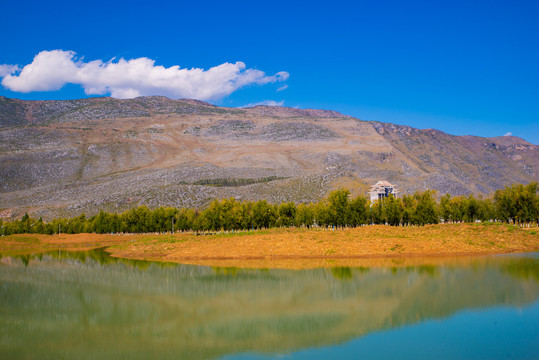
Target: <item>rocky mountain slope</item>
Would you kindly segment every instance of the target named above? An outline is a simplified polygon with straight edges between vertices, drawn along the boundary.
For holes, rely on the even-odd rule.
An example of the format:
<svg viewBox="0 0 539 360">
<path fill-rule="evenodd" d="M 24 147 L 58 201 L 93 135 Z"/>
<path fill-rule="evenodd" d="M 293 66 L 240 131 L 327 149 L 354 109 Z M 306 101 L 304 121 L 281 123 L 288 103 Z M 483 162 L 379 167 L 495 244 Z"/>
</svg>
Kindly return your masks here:
<svg viewBox="0 0 539 360">
<path fill-rule="evenodd" d="M 203 206 L 214 198 L 267 199 L 272 202 L 290 201 L 305 202 L 317 200 L 339 185 L 351 189 L 354 195 L 365 194 L 369 186 L 381 179 L 391 181 L 404 193 L 427 188 L 454 195 L 487 194 L 506 185 L 539 180 L 539 147 L 516 137 L 485 138 L 470 136 L 454 136 L 432 129 L 423 130 L 387 123 L 367 122 L 332 111 L 263 106 L 241 109 L 220 107 L 194 100 L 173 100 L 163 97 L 143 97 L 125 100 L 104 98 L 58 101 L 25 101 L 0 97 L 0 217 L 16 217 L 27 211 L 45 218 L 95 213 L 100 210 L 121 211 L 137 205 L 190 207 Z M 244 186 L 216 186 L 232 184 Z"/>
</svg>

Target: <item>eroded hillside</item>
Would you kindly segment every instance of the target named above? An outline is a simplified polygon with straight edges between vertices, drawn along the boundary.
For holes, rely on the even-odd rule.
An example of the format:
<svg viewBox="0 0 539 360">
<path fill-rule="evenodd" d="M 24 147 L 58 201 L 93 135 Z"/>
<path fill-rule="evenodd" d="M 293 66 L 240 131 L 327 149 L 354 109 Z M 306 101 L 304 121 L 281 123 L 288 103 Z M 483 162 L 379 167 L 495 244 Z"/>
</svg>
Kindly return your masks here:
<svg viewBox="0 0 539 360">
<path fill-rule="evenodd" d="M 61 101 L 28 101 L 0 98 L 0 211 L 3 217 L 19 216 L 26 211 L 46 217 L 91 214 L 99 210 L 122 211 L 136 205 L 203 206 L 214 198 L 267 199 L 272 202 L 289 201 L 306 202 L 318 200 L 334 187 L 345 186 L 355 194 L 364 194 L 370 184 L 382 179 L 395 183 L 404 193 L 427 188 L 455 195 L 475 193 L 486 195 L 505 185 L 539 180 L 539 148 L 516 137 L 486 138 L 466 136 L 452 136 L 436 130 L 422 130 L 390 124 L 363 121 L 331 111 L 261 106 L 243 109 L 223 108 L 195 100 L 173 100 L 162 97 L 142 97 L 128 100 L 101 98 Z M 214 186 L 232 179 L 244 179 L 243 186 Z"/>
</svg>

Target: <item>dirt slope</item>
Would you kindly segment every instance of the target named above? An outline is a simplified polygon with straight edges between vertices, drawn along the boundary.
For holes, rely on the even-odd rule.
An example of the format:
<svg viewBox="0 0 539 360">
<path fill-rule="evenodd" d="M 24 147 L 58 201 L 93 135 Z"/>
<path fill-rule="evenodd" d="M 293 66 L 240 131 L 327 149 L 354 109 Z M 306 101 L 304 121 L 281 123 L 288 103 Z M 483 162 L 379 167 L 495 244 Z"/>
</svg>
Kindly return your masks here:
<svg viewBox="0 0 539 360">
<path fill-rule="evenodd" d="M 247 199 L 265 198 L 272 202 L 289 201 L 307 202 L 319 200 L 332 189 L 341 186 L 349 187 L 354 195 L 364 194 L 370 185 L 381 179 L 395 183 L 403 193 L 427 188 L 456 195 L 475 193 L 486 195 L 505 185 L 539 180 L 539 148 L 516 137 L 488 138 L 449 135 L 436 130 L 422 130 L 385 123 L 367 122 L 328 110 L 306 110 L 265 106 L 243 109 L 223 108 L 195 100 L 173 100 L 162 97 L 144 97 L 126 100 L 101 98 L 61 101 L 25 101 L 0 97 L 0 217 L 18 216 L 27 211 L 46 217 L 91 214 L 99 210 L 121 211 L 137 205 L 204 206 L 213 198 L 232 197 Z M 196 186 L 201 180 L 251 178 L 250 185 L 235 187 Z"/>
</svg>

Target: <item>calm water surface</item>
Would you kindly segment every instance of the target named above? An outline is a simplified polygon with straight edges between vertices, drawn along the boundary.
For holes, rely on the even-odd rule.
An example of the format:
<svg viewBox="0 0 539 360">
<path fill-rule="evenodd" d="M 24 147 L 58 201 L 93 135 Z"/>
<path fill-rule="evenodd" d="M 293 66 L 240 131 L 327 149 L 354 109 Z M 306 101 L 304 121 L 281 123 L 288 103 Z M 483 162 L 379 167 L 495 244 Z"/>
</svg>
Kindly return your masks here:
<svg viewBox="0 0 539 360">
<path fill-rule="evenodd" d="M 372 268 L 332 268 L 296 271 L 280 270 L 248 270 L 155 263 L 114 259 L 101 250 L 89 252 L 55 252 L 38 256 L 2 257 L 0 261 L 0 359 L 325 359 L 410 359 L 425 358 L 448 359 L 539 359 L 539 253 L 461 259 L 432 266 Z"/>
</svg>

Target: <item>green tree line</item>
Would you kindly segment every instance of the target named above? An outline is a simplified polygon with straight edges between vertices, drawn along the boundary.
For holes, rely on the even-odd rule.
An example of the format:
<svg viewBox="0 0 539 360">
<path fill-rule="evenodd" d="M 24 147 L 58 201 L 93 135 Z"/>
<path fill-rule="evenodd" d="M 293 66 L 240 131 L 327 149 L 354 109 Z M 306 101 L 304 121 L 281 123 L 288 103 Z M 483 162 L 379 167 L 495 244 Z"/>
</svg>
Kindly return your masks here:
<svg viewBox="0 0 539 360">
<path fill-rule="evenodd" d="M 199 180 L 192 183 L 194 185 L 200 185 L 220 187 L 235 187 L 249 185 L 259 183 L 265 183 L 277 180 L 285 179 L 285 177 L 269 176 L 271 177 L 255 178 L 227 178 L 207 179 Z"/>
<path fill-rule="evenodd" d="M 371 203 L 366 196 L 351 197 L 347 189 L 339 189 L 331 192 L 327 198 L 316 203 L 304 204 L 289 202 L 278 204 L 270 204 L 266 200 L 252 201 L 239 201 L 233 198 L 213 201 L 209 206 L 202 210 L 186 208 L 160 207 L 152 210 L 145 206 L 137 207 L 120 214 L 101 211 L 92 217 L 87 217 L 83 214 L 72 218 L 61 218 L 46 222 L 41 219 L 34 219 L 26 214 L 19 220 L 8 222 L 0 222 L 2 235 L 25 233 L 38 233 L 47 234 L 66 233 L 71 234 L 87 232 L 92 233 L 159 233 L 175 231 L 215 232 L 220 231 L 245 230 L 280 227 L 309 227 L 313 226 L 337 228 L 354 227 L 370 224 L 386 224 L 396 226 L 435 224 L 441 222 L 457 222 L 498 221 L 520 225 L 539 224 L 539 200 L 537 183 L 533 182 L 527 185 L 516 184 L 496 191 L 492 198 L 477 198 L 472 195 L 453 197 L 447 194 L 437 199 L 434 191 L 424 191 L 396 198 L 392 196 Z"/>
</svg>

